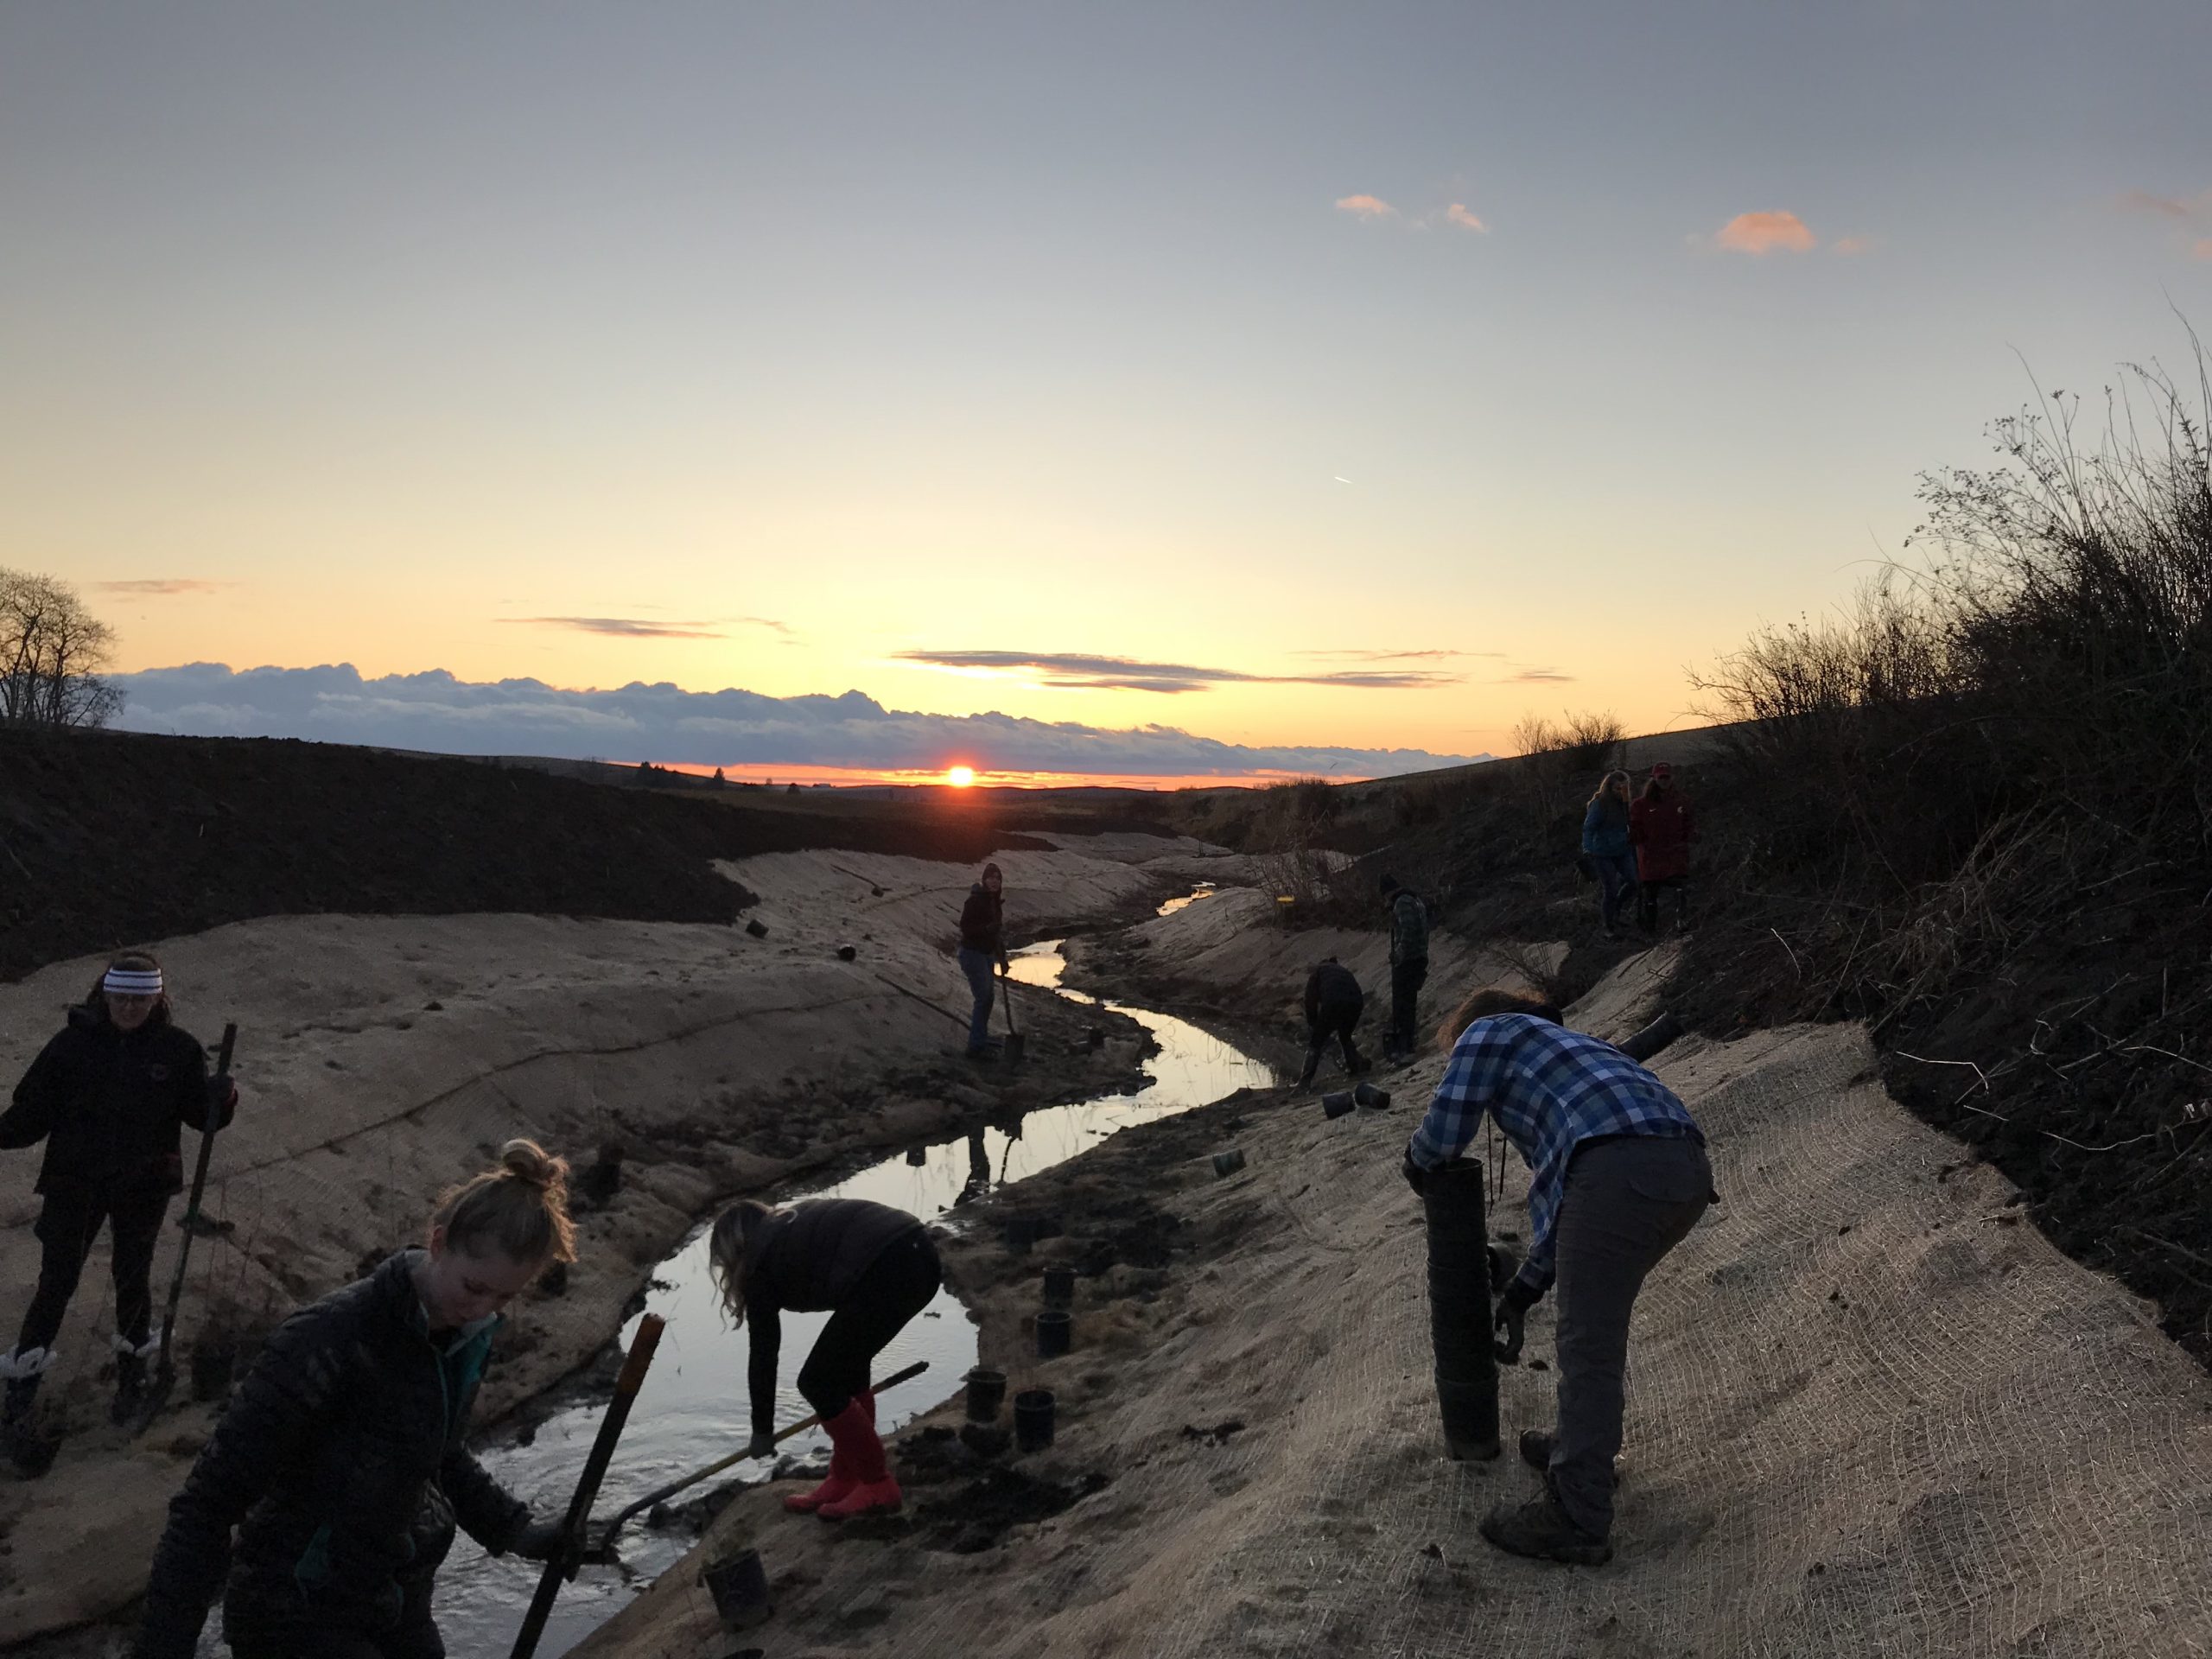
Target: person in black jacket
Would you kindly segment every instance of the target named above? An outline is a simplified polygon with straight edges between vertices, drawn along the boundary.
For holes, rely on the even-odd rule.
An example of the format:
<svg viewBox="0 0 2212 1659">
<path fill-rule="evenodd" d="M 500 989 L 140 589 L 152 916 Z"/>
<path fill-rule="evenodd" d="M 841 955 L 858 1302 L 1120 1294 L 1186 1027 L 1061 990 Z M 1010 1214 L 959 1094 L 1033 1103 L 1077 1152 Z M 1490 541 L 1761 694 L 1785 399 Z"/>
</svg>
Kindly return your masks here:
<svg viewBox="0 0 2212 1659">
<path fill-rule="evenodd" d="M 1002 972 L 1009 967 L 1005 946 L 1002 895 L 1003 876 L 995 862 L 987 863 L 963 906 L 960 918 L 960 944 L 957 957 L 970 985 L 974 1001 L 966 1053 L 969 1058 L 985 1058 L 988 1053 L 989 1018 L 994 1001 L 994 968 Z"/>
<path fill-rule="evenodd" d="M 1323 1052 L 1332 1036 L 1339 1042 L 1347 1072 L 1357 1076 L 1368 1069 L 1353 1040 L 1353 1030 L 1363 1009 L 1363 993 L 1355 976 L 1332 955 L 1315 967 L 1310 974 L 1304 992 L 1305 1015 L 1309 1033 L 1306 1061 L 1297 1086 L 1303 1089 L 1313 1080 Z"/>
<path fill-rule="evenodd" d="M 1393 875 L 1385 874 L 1381 880 L 1381 894 L 1390 916 L 1389 936 L 1392 1001 L 1391 1022 L 1385 1045 L 1385 1064 L 1410 1059 L 1417 1051 L 1418 998 L 1428 972 L 1429 922 L 1426 906 L 1417 894 L 1400 884 Z"/>
<path fill-rule="evenodd" d="M 160 964 L 143 952 L 118 956 L 24 1074 L 0 1123 L 0 1149 L 47 1144 L 35 1189 L 44 1198 L 35 1232 L 43 1247 L 40 1276 L 14 1350 L 0 1358 L 5 1389 L 0 1418 L 12 1430 L 27 1426 L 44 1372 L 54 1363 L 54 1344 L 93 1243 L 104 1224 L 111 1228 L 118 1381 L 113 1420 L 125 1422 L 141 1404 L 147 1358 L 159 1344 L 151 1326 L 150 1269 L 168 1200 L 181 1189 L 181 1128 L 226 1125 L 235 1107 L 236 1091 L 225 1078 L 215 1099 L 201 1045 L 175 1024 Z"/>
<path fill-rule="evenodd" d="M 136 1659 L 189 1659 L 214 1595 L 223 1589 L 226 1634 L 234 1659 L 439 1659 L 446 1653 L 431 1612 L 434 1579 L 460 1527 L 488 1551 L 543 1561 L 564 1548 L 563 1521 L 534 1522 L 526 1505 L 502 1490 L 466 1447 L 468 1420 L 501 1309 L 551 1262 L 575 1259 L 563 1161 L 519 1139 L 502 1148 L 500 1163 L 445 1195 L 423 1248 L 397 1252 L 366 1277 L 293 1314 L 269 1338 L 175 1498 L 153 1565 Z"/>
<path fill-rule="evenodd" d="M 750 1326 L 749 1384 L 753 1436 L 747 1451 L 755 1458 L 772 1455 L 781 1310 L 832 1312 L 798 1376 L 798 1390 L 822 1419 L 834 1447 L 829 1478 L 810 1492 L 786 1497 L 785 1508 L 836 1522 L 874 1510 L 897 1510 L 903 1501 L 876 1429 L 870 1374 L 873 1359 L 935 1296 L 943 1281 L 938 1252 L 919 1220 L 902 1211 L 861 1199 L 816 1199 L 780 1210 L 746 1199 L 717 1218 L 709 1246 L 713 1271 L 730 1315 Z"/>
</svg>

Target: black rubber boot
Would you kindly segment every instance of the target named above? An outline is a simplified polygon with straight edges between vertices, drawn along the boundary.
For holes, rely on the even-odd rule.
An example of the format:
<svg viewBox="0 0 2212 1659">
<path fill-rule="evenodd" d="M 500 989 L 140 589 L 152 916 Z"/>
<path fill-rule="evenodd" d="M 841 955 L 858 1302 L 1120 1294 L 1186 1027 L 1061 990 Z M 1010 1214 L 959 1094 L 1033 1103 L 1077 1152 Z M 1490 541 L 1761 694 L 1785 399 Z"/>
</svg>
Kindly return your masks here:
<svg viewBox="0 0 2212 1659">
<path fill-rule="evenodd" d="M 1479 1525 L 1483 1535 L 1496 1547 L 1520 1556 L 1578 1565 L 1598 1566 L 1611 1559 L 1611 1544 L 1574 1525 L 1548 1490 L 1541 1496 L 1514 1508 L 1502 1503 L 1492 1510 Z"/>
<path fill-rule="evenodd" d="M 146 1361 L 134 1355 L 125 1354 L 118 1357 L 117 1391 L 111 1407 L 110 1418 L 111 1423 L 119 1426 L 130 1422 L 143 1408 L 145 1398 Z"/>
<path fill-rule="evenodd" d="M 9 1379 L 5 1385 L 4 1402 L 0 1402 L 0 1427 L 11 1429 L 29 1421 L 43 1378 L 37 1376 Z"/>
</svg>

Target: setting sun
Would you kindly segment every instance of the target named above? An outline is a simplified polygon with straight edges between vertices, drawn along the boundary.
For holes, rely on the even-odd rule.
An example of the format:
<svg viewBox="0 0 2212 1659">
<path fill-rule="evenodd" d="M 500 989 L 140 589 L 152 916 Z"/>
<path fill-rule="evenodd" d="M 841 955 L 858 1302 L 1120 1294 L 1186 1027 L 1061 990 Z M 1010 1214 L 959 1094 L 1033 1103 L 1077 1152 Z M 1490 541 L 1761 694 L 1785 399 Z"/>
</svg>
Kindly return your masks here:
<svg viewBox="0 0 2212 1659">
<path fill-rule="evenodd" d="M 963 765 L 950 767 L 945 774 L 946 781 L 951 787 L 966 788 L 972 786 L 976 779 L 973 768 Z"/>
</svg>

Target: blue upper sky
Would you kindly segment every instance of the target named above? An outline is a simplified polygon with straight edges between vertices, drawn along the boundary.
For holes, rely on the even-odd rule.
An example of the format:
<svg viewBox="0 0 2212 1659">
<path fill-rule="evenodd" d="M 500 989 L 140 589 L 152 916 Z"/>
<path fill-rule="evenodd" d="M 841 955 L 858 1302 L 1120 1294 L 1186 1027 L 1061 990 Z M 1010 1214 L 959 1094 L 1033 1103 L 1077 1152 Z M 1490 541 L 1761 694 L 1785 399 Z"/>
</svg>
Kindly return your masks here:
<svg viewBox="0 0 2212 1659">
<path fill-rule="evenodd" d="M 0 563 L 71 575 L 111 610 L 131 670 L 201 659 L 610 685 L 635 678 L 783 695 L 861 689 L 891 707 L 1130 728 L 1159 721 L 1249 743 L 1489 749 L 1522 711 L 1610 707 L 1643 728 L 1687 719 L 1683 676 L 1760 620 L 1827 606 L 1912 526 L 1916 472 L 1984 455 L 1983 426 L 2045 385 L 2096 394 L 2120 360 L 2185 352 L 2183 321 L 2212 318 L 2212 4 L 968 5 L 110 3 L 75 0 L 0 11 Z M 1048 660 L 1073 655 L 1220 670 L 1218 680 L 1081 684 Z"/>
</svg>

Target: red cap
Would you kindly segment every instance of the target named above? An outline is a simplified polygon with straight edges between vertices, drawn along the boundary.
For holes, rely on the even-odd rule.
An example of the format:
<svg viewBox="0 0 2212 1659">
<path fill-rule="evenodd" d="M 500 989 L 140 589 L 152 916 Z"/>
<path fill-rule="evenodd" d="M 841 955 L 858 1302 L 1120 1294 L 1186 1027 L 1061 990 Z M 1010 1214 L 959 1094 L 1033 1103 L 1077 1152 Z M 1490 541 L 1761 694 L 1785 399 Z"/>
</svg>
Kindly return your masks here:
<svg viewBox="0 0 2212 1659">
<path fill-rule="evenodd" d="M 1667 779 L 1671 778 L 1671 766 L 1669 762 L 1662 761 L 1652 764 L 1649 775 L 1656 779 Z"/>
</svg>

